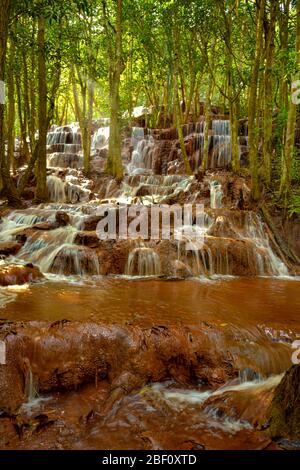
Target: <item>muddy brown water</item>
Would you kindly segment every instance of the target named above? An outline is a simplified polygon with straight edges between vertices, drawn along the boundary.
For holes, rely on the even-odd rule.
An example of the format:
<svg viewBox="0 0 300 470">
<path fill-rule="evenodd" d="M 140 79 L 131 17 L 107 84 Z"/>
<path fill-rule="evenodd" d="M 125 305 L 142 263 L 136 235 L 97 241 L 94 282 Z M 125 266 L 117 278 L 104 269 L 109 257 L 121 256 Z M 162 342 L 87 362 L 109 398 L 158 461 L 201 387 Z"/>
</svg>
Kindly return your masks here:
<svg viewBox="0 0 300 470">
<path fill-rule="evenodd" d="M 19 288 L 2 289 L 0 295 L 2 302 L 0 318 L 17 321 L 41 320 L 54 321 L 62 319 L 145 326 L 161 324 L 182 324 L 200 328 L 204 322 L 223 332 L 234 332 L 236 352 L 245 358 L 245 365 L 261 373 L 263 377 L 241 379 L 215 391 L 205 389 L 202 385 L 188 387 L 175 383 L 150 384 L 125 396 L 104 416 L 101 411 L 110 391 L 109 385 L 105 380 L 97 385 L 89 384 L 75 391 L 54 393 L 49 396 L 34 400 L 19 411 L 23 421 L 29 423 L 21 437 L 17 436 L 14 425 L 8 418 L 0 420 L 0 448 L 11 449 L 56 449 L 247 449 L 278 448 L 260 428 L 264 421 L 265 412 L 282 373 L 291 365 L 292 342 L 300 333 L 300 282 L 292 279 L 240 278 L 178 281 L 151 279 L 102 278 L 104 279 L 71 282 L 51 281 Z M 38 429 L 38 425 L 41 414 L 47 417 Z M 232 348 L 232 335 L 226 345 Z"/>
<path fill-rule="evenodd" d="M 172 323 L 179 323 L 195 325 L 201 321 L 216 321 L 229 322 L 239 325 L 248 326 L 262 323 L 287 329 L 291 328 L 300 331 L 300 281 L 272 278 L 251 278 L 232 278 L 213 280 L 164 281 L 156 279 L 114 279 L 104 278 L 92 281 L 67 283 L 63 282 L 48 282 L 19 287 L 5 290 L 10 300 L 0 311 L 0 317 L 20 321 L 41 320 L 53 321 L 64 319 L 80 321 L 98 321 L 112 323 L 121 323 L 133 321 L 143 324 Z"/>
</svg>

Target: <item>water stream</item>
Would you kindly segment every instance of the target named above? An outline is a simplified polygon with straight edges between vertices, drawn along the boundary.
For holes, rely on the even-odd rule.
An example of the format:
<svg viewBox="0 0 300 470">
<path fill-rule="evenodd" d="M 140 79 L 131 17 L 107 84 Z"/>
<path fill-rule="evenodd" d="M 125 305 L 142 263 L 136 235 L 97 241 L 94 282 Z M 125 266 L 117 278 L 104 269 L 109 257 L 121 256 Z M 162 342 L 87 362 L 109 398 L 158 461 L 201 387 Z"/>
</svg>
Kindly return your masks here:
<svg viewBox="0 0 300 470">
<path fill-rule="evenodd" d="M 92 193 L 90 181 L 81 175 L 82 157 L 81 140 L 78 128 L 74 125 L 52 129 L 48 136 L 48 165 L 51 169 L 47 181 L 50 203 L 9 212 L 2 217 L 0 225 L 0 243 L 20 243 L 18 252 L 1 259 L 1 266 L 31 263 L 39 267 L 44 276 L 40 282 L 0 288 L 1 322 L 35 322 L 33 329 L 41 322 L 52 322 L 49 333 L 45 325 L 35 340 L 37 344 L 49 341 L 49 361 L 53 361 L 55 349 L 62 336 L 67 349 L 70 339 L 62 332 L 51 329 L 69 322 L 89 324 L 117 325 L 128 330 L 154 328 L 151 334 L 164 336 L 164 329 L 176 327 L 181 333 L 189 328 L 188 339 L 191 344 L 193 332 L 203 332 L 203 361 L 210 358 L 204 366 L 203 378 L 186 383 L 186 366 L 177 355 L 163 381 L 156 379 L 154 370 L 145 386 L 138 384 L 111 404 L 110 385 L 107 374 L 89 381 L 76 389 L 61 390 L 54 387 L 46 398 L 39 392 L 37 370 L 42 378 L 44 372 L 38 369 L 35 349 L 30 361 L 25 357 L 23 369 L 25 401 L 19 411 L 24 420 L 46 415 L 51 423 L 42 433 L 32 434 L 29 439 L 17 439 L 8 425 L 9 448 L 116 448 L 176 449 L 265 448 L 269 441 L 259 429 L 275 388 L 284 373 L 291 365 L 293 340 L 300 338 L 300 317 L 299 280 L 292 276 L 269 236 L 265 223 L 257 211 L 239 210 L 226 201 L 226 191 L 221 178 L 212 174 L 199 192 L 205 202 L 203 224 L 198 228 L 191 219 L 183 228 L 188 235 L 200 230 L 204 238 L 204 245 L 196 249 L 191 235 L 184 240 L 121 239 L 102 241 L 97 235 L 99 199 Z M 143 128 L 134 128 L 132 132 L 133 151 L 123 183 L 114 189 L 114 182 L 105 182 L 107 199 L 116 213 L 128 203 L 137 202 L 148 207 L 166 201 L 193 200 L 196 177 L 175 174 L 157 175 L 153 170 L 158 142 L 153 131 L 146 135 Z M 227 166 L 231 159 L 230 126 L 227 120 L 213 120 L 209 136 L 210 168 Z M 193 136 L 199 166 L 203 155 L 204 122 L 185 127 L 185 138 Z M 110 128 L 102 127 L 93 135 L 92 150 L 97 152 L 106 148 Z M 216 366 L 208 382 L 207 373 L 219 352 L 227 356 L 226 362 Z M 87 353 L 76 339 L 71 347 L 79 347 L 81 358 Z M 236 367 L 236 372 L 229 381 L 224 374 L 232 372 L 231 367 Z M 174 366 L 181 372 L 176 379 L 171 379 Z M 140 344 L 141 351 L 147 350 L 147 340 Z M 126 335 L 123 329 L 114 340 Z M 64 372 L 67 376 L 74 373 L 71 369 Z M 155 368 L 161 359 L 156 357 Z M 102 411 L 110 403 L 104 416 Z"/>
</svg>

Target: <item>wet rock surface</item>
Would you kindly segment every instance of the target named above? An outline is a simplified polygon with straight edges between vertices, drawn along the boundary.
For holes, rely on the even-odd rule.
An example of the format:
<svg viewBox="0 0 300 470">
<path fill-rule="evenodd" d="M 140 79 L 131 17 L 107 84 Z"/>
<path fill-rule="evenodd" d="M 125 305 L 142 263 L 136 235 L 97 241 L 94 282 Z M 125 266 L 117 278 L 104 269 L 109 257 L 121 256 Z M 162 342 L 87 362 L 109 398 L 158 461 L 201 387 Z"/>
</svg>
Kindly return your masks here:
<svg viewBox="0 0 300 470">
<path fill-rule="evenodd" d="M 97 323 L 81 323 L 62 320 L 57 322 L 1 323 L 0 333 L 7 345 L 7 365 L 0 369 L 0 430 L 1 448 L 90 449 L 203 449 L 253 449 L 278 448 L 262 430 L 266 412 L 279 379 L 275 378 L 255 383 L 255 370 L 243 369 L 230 350 L 229 345 L 221 347 L 222 334 L 221 329 L 203 322 L 200 327 L 154 325 L 150 327 L 109 325 Z M 246 388 L 241 381 L 241 375 L 253 381 Z M 38 390 L 39 398 L 33 393 Z"/>
<path fill-rule="evenodd" d="M 42 273 L 40 272 L 39 268 L 29 263 L 25 265 L 8 265 L 0 266 L 0 285 L 2 286 L 17 285 L 21 285 L 30 282 L 34 282 L 42 280 L 44 277 Z"/>
<path fill-rule="evenodd" d="M 92 179 L 85 178 L 81 170 L 81 137 L 78 130 L 69 128 L 52 129 L 49 139 L 47 184 L 51 203 L 31 208 L 29 200 L 35 181 L 31 180 L 26 196 L 26 208 L 16 211 L 2 210 L 1 228 L 3 256 L 15 255 L 26 266 L 6 265 L 0 267 L 0 285 L 22 284 L 43 279 L 41 272 L 55 274 L 56 281 L 43 290 L 37 285 L 22 288 L 24 296 L 12 300 L 16 287 L 5 293 L 4 302 L 9 302 L 0 321 L 0 339 L 5 341 L 7 365 L 0 367 L 0 448 L 95 449 L 115 448 L 160 449 L 262 449 L 277 448 L 264 428 L 268 426 L 266 416 L 281 374 L 290 366 L 291 344 L 298 333 L 297 300 L 290 304 L 285 300 L 295 293 L 282 284 L 270 287 L 271 280 L 261 280 L 257 286 L 255 276 L 280 276 L 288 274 L 284 255 L 274 240 L 272 231 L 250 199 L 251 183 L 247 174 L 237 176 L 226 170 L 230 162 L 228 121 L 219 115 L 209 130 L 209 171 L 198 171 L 201 161 L 202 123 L 187 125 L 184 129 L 186 151 L 195 176 L 184 176 L 182 157 L 176 129 L 152 130 L 135 144 L 130 137 L 123 146 L 124 181 L 117 182 L 103 174 L 107 148 L 97 149 L 92 162 Z M 203 246 L 198 251 L 187 247 L 189 240 L 150 240 L 150 229 L 146 238 L 100 240 L 96 232 L 100 219 L 97 210 L 104 203 L 110 203 L 119 229 L 120 206 L 130 204 L 204 204 Z M 227 292 L 226 281 L 215 287 L 199 287 L 188 278 L 211 280 L 220 275 L 244 276 Z M 280 400 L 276 401 L 276 391 L 272 406 L 285 403 L 285 391 L 280 388 Z M 131 277 L 132 285 L 126 284 L 114 277 L 125 274 Z M 247 159 L 246 138 L 240 144 L 242 158 Z M 279 419 L 290 424 L 290 410 L 285 410 Z M 62 276 L 72 276 L 73 285 L 57 281 Z M 151 284 L 136 281 L 138 276 L 151 277 Z M 282 318 L 282 311 L 291 309 L 290 320 Z M 115 289 L 108 285 L 112 275 Z M 101 285 L 99 275 L 107 276 Z M 259 311 L 263 302 L 267 312 Z M 240 290 L 239 282 L 247 284 Z M 148 214 L 148 229 L 152 223 Z"/>
<path fill-rule="evenodd" d="M 276 389 L 274 395 L 272 402 L 268 411 L 269 424 L 268 433 L 273 438 L 286 438 L 290 440 L 300 440 L 300 365 L 295 365 L 286 372 L 282 380 Z M 293 447 L 291 443 L 290 447 Z"/>
<path fill-rule="evenodd" d="M 199 331 L 184 327 L 180 328 L 160 325 L 144 329 L 136 326 L 122 327 L 115 325 L 70 322 L 62 320 L 53 323 L 31 322 L 24 324 L 1 323 L 1 334 L 5 339 L 8 353 L 6 367 L 1 369 L 3 384 L 9 381 L 11 389 L 10 399 L 13 404 L 21 404 L 19 391 L 24 383 L 26 373 L 30 370 L 37 381 L 39 392 L 63 391 L 75 389 L 83 384 L 105 379 L 109 381 L 113 395 L 113 399 L 151 382 L 157 382 L 171 379 L 182 384 L 202 382 L 213 388 L 238 375 L 233 360 L 225 352 L 217 351 L 206 333 L 206 327 Z M 7 395 L 1 392 L 1 408 L 7 408 Z M 12 383 L 12 377 L 18 377 L 17 384 Z"/>
<path fill-rule="evenodd" d="M 5 243 L 0 243 L 0 256 L 6 256 L 15 255 L 20 249 L 22 245 L 20 243 L 16 242 L 3 242 Z"/>
</svg>

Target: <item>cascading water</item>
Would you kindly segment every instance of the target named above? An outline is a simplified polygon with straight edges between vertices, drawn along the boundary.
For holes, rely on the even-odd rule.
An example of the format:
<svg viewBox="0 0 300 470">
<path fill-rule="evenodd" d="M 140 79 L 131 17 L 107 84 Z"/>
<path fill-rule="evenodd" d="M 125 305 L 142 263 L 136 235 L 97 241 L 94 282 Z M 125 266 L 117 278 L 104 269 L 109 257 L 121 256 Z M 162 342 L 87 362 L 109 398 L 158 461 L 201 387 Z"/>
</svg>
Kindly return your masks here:
<svg viewBox="0 0 300 470">
<path fill-rule="evenodd" d="M 47 185 L 48 193 L 50 201 L 57 202 L 66 202 L 66 186 L 64 182 L 58 177 L 54 175 L 49 175 L 47 178 Z"/>
<path fill-rule="evenodd" d="M 144 246 L 140 246 L 132 250 L 129 255 L 125 273 L 130 276 L 147 276 L 145 277 L 154 276 L 159 276 L 161 271 L 160 259 L 157 253 L 153 249 Z"/>
<path fill-rule="evenodd" d="M 82 203 L 88 203 L 94 196 L 91 190 L 91 181 L 85 179 L 79 170 L 70 168 L 57 168 L 47 177 L 47 186 L 50 200 L 54 203 L 72 203 L 76 208 L 76 218 L 70 206 L 60 209 L 52 204 L 35 209 L 14 212 L 2 219 L 0 240 L 18 241 L 18 234 L 40 222 L 46 222 L 45 229 L 28 231 L 25 242 L 15 258 L 22 262 L 37 264 L 44 273 L 52 272 L 83 275 L 88 274 L 99 274 L 100 270 L 97 252 L 88 246 L 78 246 L 84 238 L 85 233 L 74 243 L 85 215 L 80 210 Z M 213 214 L 209 221 L 204 227 L 184 226 L 185 236 L 184 250 L 178 245 L 178 255 L 171 260 L 184 263 L 194 275 L 212 276 L 216 274 L 234 275 L 234 265 L 240 263 L 244 268 L 237 273 L 280 276 L 288 274 L 286 267 L 275 255 L 264 232 L 262 223 L 249 213 L 243 227 L 226 227 L 225 233 L 207 233 L 212 224 L 226 225 L 226 215 L 222 215 L 223 222 L 218 214 Z M 159 203 L 172 204 L 179 199 L 191 201 L 193 196 L 202 197 L 202 190 L 207 191 L 207 181 L 200 185 L 195 177 L 175 174 L 163 175 L 153 174 L 153 153 L 157 147 L 157 135 L 155 131 L 145 133 L 143 127 L 133 127 L 132 132 L 132 160 L 127 167 L 129 175 L 125 177 L 121 186 L 111 179 L 107 184 L 106 191 L 107 197 L 114 197 L 115 203 L 141 203 L 149 206 Z M 122 267 L 122 274 L 146 276 L 165 274 L 162 267 L 163 252 L 154 250 L 146 245 L 136 247 L 130 252 L 126 268 Z M 210 166 L 226 166 L 231 159 L 230 138 L 230 124 L 229 120 L 213 119 L 209 130 L 210 146 Z M 48 157 L 57 153 L 63 155 L 80 151 L 81 136 L 77 125 L 52 128 L 48 135 Z M 210 206 L 212 210 L 220 211 L 226 203 L 221 183 L 210 175 Z M 195 124 L 191 123 L 184 126 L 184 136 L 196 135 L 200 138 L 197 151 L 203 152 L 203 139 L 205 124 L 203 120 Z M 92 144 L 94 150 L 101 150 L 107 143 L 109 135 L 109 127 L 101 127 L 94 134 Z M 71 222 L 65 227 L 56 227 L 47 228 L 47 223 L 54 224 L 56 210 L 62 210 L 68 213 Z M 204 237 L 204 246 L 198 250 L 193 244 L 194 230 L 202 230 Z M 65 166 L 65 160 L 56 161 L 61 167 Z M 194 185 L 198 185 L 196 195 L 194 191 Z"/>
<path fill-rule="evenodd" d="M 59 228 L 41 233 L 37 232 L 27 238 L 26 242 L 18 254 L 18 258 L 27 262 L 30 262 L 40 267 L 41 271 L 45 273 L 49 272 L 58 253 L 66 247 L 73 243 L 75 237 L 77 232 L 75 228 L 71 226 Z"/>
<path fill-rule="evenodd" d="M 127 167 L 127 171 L 129 175 L 136 175 L 151 172 L 152 168 L 152 161 L 153 153 L 155 146 L 155 142 L 152 136 L 150 135 L 145 138 L 143 128 L 133 128 L 132 133 L 132 140 L 133 150 L 131 160 Z"/>
<path fill-rule="evenodd" d="M 248 212 L 246 220 L 246 235 L 253 241 L 257 248 L 255 254 L 257 258 L 257 263 L 259 267 L 259 274 L 264 275 L 268 273 L 275 276 L 288 276 L 288 270 L 284 263 L 276 256 L 270 245 L 269 239 L 264 228 L 264 224 L 260 216 L 252 212 Z"/>
<path fill-rule="evenodd" d="M 208 214 L 204 212 L 203 216 L 198 220 L 197 225 L 193 223 L 192 218 L 190 221 L 186 220 L 183 225 L 175 230 L 175 236 L 177 240 L 178 255 L 177 260 L 181 262 L 186 266 L 189 267 L 189 271 L 195 276 L 201 275 L 202 276 L 212 276 L 213 274 L 212 270 L 213 264 L 211 250 L 205 246 L 205 237 L 207 232 L 213 223 L 213 219 Z"/>
<path fill-rule="evenodd" d="M 77 124 L 72 124 L 68 126 L 58 127 L 53 127 L 47 136 L 47 166 L 52 169 L 53 173 L 47 176 L 47 188 L 50 201 L 63 203 L 68 202 L 75 203 L 89 201 L 91 191 L 88 186 L 91 182 L 85 179 L 79 169 L 83 166 L 83 161 L 80 130 Z"/>
<path fill-rule="evenodd" d="M 231 140 L 230 121 L 222 119 L 212 119 L 209 125 L 208 136 L 208 157 L 206 165 L 206 169 L 212 169 L 226 167 L 230 165 L 232 156 L 231 153 Z M 194 172 L 196 173 L 201 167 L 204 154 L 205 122 L 202 120 L 196 123 L 191 123 L 183 125 L 183 133 L 185 138 L 186 148 Z M 240 159 L 242 164 L 246 163 L 248 151 L 248 136 L 238 136 L 238 146 Z M 180 151 L 177 144 L 176 148 L 172 147 L 167 160 L 171 161 L 179 158 Z"/>
<path fill-rule="evenodd" d="M 65 181 L 55 175 L 49 175 L 47 178 L 47 183 L 48 195 L 51 202 L 58 202 L 62 203 L 67 202 L 74 203 L 85 202 L 89 201 L 91 192 L 88 187 L 89 181 L 79 177 L 79 175 L 75 176 L 73 174 L 65 175 Z"/>
<path fill-rule="evenodd" d="M 0 241 L 12 240 L 25 230 L 26 241 L 14 259 L 19 262 L 24 263 L 32 263 L 38 266 L 43 273 L 50 273 L 73 275 L 99 275 L 100 271 L 99 261 L 97 255 L 94 251 L 87 247 L 80 246 L 75 243 L 76 236 L 80 230 L 85 219 L 88 215 L 84 214 L 84 205 L 82 208 L 74 206 L 54 205 L 49 204 L 38 208 L 34 208 L 26 211 L 17 211 L 10 213 L 8 217 L 2 220 L 2 229 L 0 232 Z M 63 227 L 51 228 L 51 224 L 55 224 L 55 218 L 58 211 L 65 212 L 69 220 L 69 224 Z M 47 230 L 30 230 L 40 223 L 49 223 L 51 229 Z"/>
<path fill-rule="evenodd" d="M 212 168 L 226 166 L 230 163 L 231 159 L 231 153 L 230 130 L 230 122 L 226 120 L 212 120 L 212 133 L 213 149 L 213 153 L 211 165 Z"/>
<path fill-rule="evenodd" d="M 181 193 L 188 192 L 192 184 L 195 180 L 194 176 L 171 175 L 161 176 L 163 175 L 148 175 L 150 176 L 136 174 L 128 177 L 124 180 L 121 190 L 122 198 L 133 198 L 137 196 L 145 203 L 160 203 L 166 196 L 174 198 L 178 196 Z"/>
<path fill-rule="evenodd" d="M 88 248 L 75 245 L 71 243 L 69 244 L 65 243 L 51 254 L 50 263 L 48 261 L 49 270 L 55 274 L 66 275 L 75 274 L 80 276 L 93 275 L 100 275 L 100 269 L 99 260 L 96 253 L 92 250 Z"/>
<path fill-rule="evenodd" d="M 287 269 L 272 250 L 263 222 L 257 214 L 224 207 L 230 197 L 223 198 L 222 186 L 217 180 L 211 179 L 211 208 L 207 207 L 207 182 L 203 183 L 205 210 L 203 226 L 195 226 L 192 219 L 182 228 L 185 236 L 177 245 L 168 240 L 158 243 L 123 240 L 118 246 L 118 241 L 98 243 L 95 233 L 95 228 L 97 209 L 93 202 L 84 204 L 76 199 L 70 188 L 79 186 L 76 172 L 63 175 L 63 181 L 56 175 L 48 176 L 48 191 L 54 203 L 12 212 L 1 219 L 0 240 L 17 240 L 20 233 L 27 238 L 17 255 L 6 260 L 10 263 L 15 261 L 35 263 L 45 274 L 91 276 L 100 274 L 102 267 L 105 274 L 116 273 L 105 268 L 111 258 L 123 259 L 122 274 L 145 277 L 165 276 L 165 265 L 177 266 L 179 272 L 185 264 L 191 276 L 212 278 L 216 274 L 232 275 L 235 263 L 254 265 L 247 273 L 274 276 L 287 275 Z M 225 344 L 230 365 L 231 355 L 242 356 L 241 363 L 246 362 L 236 372 L 235 378 L 221 385 L 223 366 L 215 368 L 217 379 L 212 387 L 204 386 L 201 377 L 201 386 L 186 389 L 163 383 L 148 386 L 139 393 L 137 400 L 143 400 L 149 417 L 152 411 L 155 425 L 159 416 L 168 419 L 169 429 L 175 415 L 181 427 L 183 418 L 190 427 L 190 436 L 200 427 L 200 433 L 221 439 L 227 438 L 230 444 L 244 432 L 247 443 L 249 434 L 255 432 L 255 427 L 251 421 L 253 397 L 269 397 L 282 377 L 269 375 L 282 372 L 281 361 L 283 356 L 289 360 L 289 344 L 268 339 L 263 330 L 257 342 L 253 341 L 260 327 L 257 318 L 255 326 L 246 324 L 246 328 L 233 327 L 236 317 L 251 318 L 251 303 L 240 316 L 237 304 L 231 303 L 235 297 L 239 297 L 234 286 L 227 297 L 218 297 L 226 288 L 225 284 L 237 280 L 212 282 L 196 282 L 192 279 L 181 283 L 169 282 L 162 284 L 158 279 L 147 279 L 147 285 L 151 286 L 153 299 L 160 298 L 160 308 L 172 310 L 172 321 L 181 320 L 188 309 L 193 310 L 195 329 L 206 328 L 205 335 L 220 351 Z M 127 321 L 123 293 L 126 287 L 128 309 L 132 310 L 133 298 L 136 293 L 135 314 L 127 323 L 143 321 L 143 311 L 148 322 L 155 309 L 149 300 L 143 297 L 146 287 L 146 283 L 136 279 L 132 282 L 124 279 L 86 279 L 67 284 L 58 277 L 47 298 L 45 292 L 51 282 L 29 287 L 36 294 L 27 296 L 43 307 L 48 306 L 52 313 L 63 302 L 62 312 L 51 321 L 63 318 L 84 320 L 80 309 L 91 308 L 92 312 L 89 319 L 103 323 L 103 311 L 100 303 L 107 297 L 108 322 L 115 321 L 111 317 L 113 299 L 110 290 L 124 281 L 116 295 L 121 306 L 121 322 Z M 143 202 L 151 204 L 162 201 L 167 197 L 174 199 L 193 191 L 196 178 L 177 175 L 135 175 L 126 178 L 121 191 L 133 197 L 141 197 Z M 27 366 L 24 374 L 27 403 L 21 407 L 21 412 L 30 415 L 39 400 L 36 373 L 36 363 L 33 367 Z M 201 345 L 199 369 L 205 375 L 210 359 L 205 340 Z M 65 331 L 55 321 L 46 330 L 60 338 L 63 344 Z M 181 355 L 171 359 L 170 375 L 177 364 L 186 372 L 185 362 L 181 363 Z M 168 338 L 166 326 L 154 327 L 148 337 L 158 339 L 161 329 Z M 196 230 L 204 236 L 204 244 L 198 250 L 194 240 Z M 57 397 L 48 397 L 50 414 L 57 405 Z M 186 335 L 193 348 L 197 346 L 193 330 Z M 109 415 L 108 420 L 116 416 L 120 424 L 119 405 L 125 401 L 121 399 L 116 406 L 117 413 Z M 88 241 L 87 245 L 75 244 L 78 234 Z M 257 354 L 257 344 L 268 349 L 268 353 Z M 128 406 L 132 406 L 136 399 L 132 393 Z M 67 205 L 71 195 L 77 204 Z M 66 313 L 71 303 L 73 318 Z M 32 308 L 34 315 L 39 316 L 41 310 Z M 49 415 L 47 405 L 43 405 L 43 413 Z M 58 227 L 54 224 L 63 219 L 64 225 Z M 275 282 L 260 278 L 254 282 Z M 68 401 L 68 392 L 60 395 Z M 78 395 L 86 392 L 79 387 Z M 167 414 L 159 413 L 167 407 Z M 93 393 L 89 383 L 88 394 Z M 242 281 L 251 284 L 252 279 Z M 35 408 L 35 417 L 40 414 Z M 122 253 L 122 242 L 126 246 Z M 253 363 L 258 367 L 251 369 Z M 88 289 L 94 289 L 92 295 Z M 169 308 L 170 298 L 173 303 Z M 195 356 L 194 348 L 191 357 Z M 180 291 L 179 284 L 184 287 Z"/>
<path fill-rule="evenodd" d="M 110 126 L 105 126 L 107 127 L 100 127 L 94 134 L 92 138 L 91 148 L 93 152 L 94 151 L 99 150 L 106 146 L 108 143 L 110 131 Z"/>
<path fill-rule="evenodd" d="M 83 158 L 81 154 L 82 147 L 81 144 L 81 135 L 77 124 L 72 124 L 68 126 L 55 127 L 48 133 L 47 138 L 47 167 L 76 168 L 81 168 L 83 163 Z"/>
<path fill-rule="evenodd" d="M 39 395 L 38 392 L 38 386 L 37 382 L 34 377 L 30 366 L 29 365 L 25 378 L 25 395 L 29 403 L 31 403 L 36 399 L 37 399 Z"/>
<path fill-rule="evenodd" d="M 217 209 L 222 208 L 222 200 L 223 196 L 222 185 L 217 181 L 213 181 L 211 182 L 210 183 L 210 194 L 211 208 L 213 209 Z"/>
</svg>

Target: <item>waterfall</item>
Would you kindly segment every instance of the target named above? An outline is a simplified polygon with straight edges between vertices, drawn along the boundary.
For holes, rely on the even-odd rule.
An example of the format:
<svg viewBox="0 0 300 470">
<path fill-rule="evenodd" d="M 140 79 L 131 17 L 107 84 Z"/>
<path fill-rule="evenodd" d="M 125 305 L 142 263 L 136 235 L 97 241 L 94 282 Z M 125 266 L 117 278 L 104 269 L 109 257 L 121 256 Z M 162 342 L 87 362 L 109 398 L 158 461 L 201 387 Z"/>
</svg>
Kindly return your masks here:
<svg viewBox="0 0 300 470">
<path fill-rule="evenodd" d="M 212 119 L 209 125 L 208 136 L 208 157 L 206 165 L 206 169 L 210 169 L 226 167 L 230 165 L 232 157 L 231 140 L 231 134 L 230 121 L 225 119 Z M 183 125 L 183 132 L 188 151 L 188 155 L 194 171 L 196 172 L 201 166 L 204 154 L 204 142 L 205 122 L 202 120 L 196 123 L 191 123 Z M 238 146 L 241 163 L 246 163 L 247 159 L 248 145 L 248 136 L 238 137 Z M 170 150 L 169 158 L 169 162 L 180 159 L 180 151 L 177 145 Z"/>
<path fill-rule="evenodd" d="M 55 175 L 51 175 L 47 177 L 47 187 L 50 201 L 55 202 L 59 202 L 63 203 L 67 201 L 73 203 L 84 202 L 88 202 L 90 198 L 91 190 L 84 186 L 87 186 L 87 180 L 80 180 L 79 178 L 72 175 L 66 175 L 64 182 L 62 179 Z"/>
<path fill-rule="evenodd" d="M 191 186 L 195 181 L 195 176 L 169 175 L 148 175 L 150 176 L 136 174 L 125 178 L 121 189 L 122 199 L 139 196 L 144 202 L 148 201 L 150 203 L 159 203 L 167 196 L 176 198 L 180 193 L 189 191 Z"/>
<path fill-rule="evenodd" d="M 136 248 L 130 252 L 125 272 L 125 274 L 132 276 L 136 275 L 139 276 L 156 276 L 160 275 L 161 269 L 160 263 L 160 259 L 157 253 L 153 249 L 146 247 L 142 246 Z"/>
<path fill-rule="evenodd" d="M 91 147 L 92 151 L 99 150 L 108 144 L 109 136 L 110 132 L 110 128 L 111 127 L 108 126 L 104 127 L 100 127 L 94 134 L 92 138 L 92 140 Z"/>
<path fill-rule="evenodd" d="M 212 123 L 212 130 L 214 135 L 221 136 L 229 136 L 230 134 L 230 121 L 228 120 L 213 120 Z"/>
<path fill-rule="evenodd" d="M 132 130 L 132 139 L 142 140 L 144 137 L 144 128 L 140 127 L 133 127 Z"/>
<path fill-rule="evenodd" d="M 65 184 L 59 177 L 52 175 L 51 175 L 47 177 L 47 186 L 49 197 L 50 200 L 54 202 L 66 202 L 66 199 Z"/>
<path fill-rule="evenodd" d="M 195 242 L 190 242 L 186 244 L 178 241 L 178 261 L 181 261 L 185 266 L 189 267 L 194 276 L 206 276 L 210 277 L 215 274 L 214 269 L 213 257 L 210 248 L 204 245 L 203 247 L 199 248 Z"/>
<path fill-rule="evenodd" d="M 22 211 L 15 211 L 2 219 L 0 235 L 0 241 L 8 241 L 13 239 L 18 236 L 18 233 L 30 228 L 39 223 L 43 222 L 52 224 L 55 223 L 57 212 L 67 212 L 69 224 L 65 226 L 57 228 L 49 226 L 50 230 L 34 230 L 26 232 L 26 241 L 14 259 L 21 261 L 23 263 L 32 263 L 38 266 L 43 273 L 50 273 L 76 275 L 100 275 L 100 269 L 98 257 L 95 251 L 90 248 L 75 244 L 75 237 L 82 228 L 85 219 L 91 211 L 93 214 L 93 208 L 81 206 L 71 206 L 59 204 L 55 205 L 49 204 Z M 87 215 L 83 212 L 87 210 Z"/>
<path fill-rule="evenodd" d="M 257 263 L 259 270 L 259 274 L 264 275 L 268 273 L 275 276 L 288 276 L 288 270 L 284 263 L 278 258 L 270 246 L 269 239 L 265 231 L 263 222 L 260 215 L 256 214 L 252 212 L 248 212 L 246 220 L 246 236 L 250 238 L 254 243 L 257 248 L 256 252 L 255 252 Z M 268 262 L 269 266 L 265 266 L 264 259 L 265 257 Z M 263 258 L 263 254 L 265 255 Z"/>
<path fill-rule="evenodd" d="M 68 167 L 75 168 L 80 168 L 83 164 L 83 159 L 80 153 L 82 149 L 81 140 L 81 136 L 79 126 L 75 124 L 71 124 L 71 125 L 59 127 L 53 127 L 51 131 L 47 135 L 47 167 L 60 167 L 64 168 Z"/>
<path fill-rule="evenodd" d="M 35 378 L 32 372 L 31 365 L 29 360 L 26 356 L 23 360 L 23 372 L 25 380 L 24 389 L 24 391 L 28 404 L 32 404 L 39 396 L 38 391 L 38 382 Z"/>
<path fill-rule="evenodd" d="M 147 138 L 144 137 L 144 129 L 135 127 L 132 132 L 132 142 L 133 150 L 131 160 L 127 167 L 127 171 L 129 175 L 135 175 L 143 173 L 152 171 L 153 156 L 153 152 L 155 147 L 155 142 L 153 136 L 147 136 Z"/>
<path fill-rule="evenodd" d="M 55 250 L 48 261 L 48 268 L 51 272 L 62 275 L 74 274 L 79 276 L 92 275 L 100 275 L 100 267 L 97 254 L 91 249 L 88 248 L 66 243 Z"/>
<path fill-rule="evenodd" d="M 222 208 L 222 200 L 223 196 L 222 185 L 217 181 L 213 181 L 211 182 L 210 183 L 210 194 L 211 208 L 213 209 L 217 209 Z"/>
<path fill-rule="evenodd" d="M 31 402 L 37 398 L 38 398 L 38 389 L 36 381 L 31 370 L 31 368 L 29 368 L 25 381 L 25 394 L 28 401 L 29 402 Z"/>
<path fill-rule="evenodd" d="M 8 216 L 3 218 L 1 222 L 0 241 L 11 241 L 17 236 L 19 232 L 23 232 L 27 228 L 37 223 L 46 221 L 47 219 L 46 215 L 41 213 L 41 211 L 37 209 L 33 209 L 32 212 L 27 213 L 23 211 L 15 211 L 11 212 Z"/>
<path fill-rule="evenodd" d="M 18 254 L 18 258 L 19 258 L 27 262 L 31 262 L 39 266 L 42 272 L 48 273 L 58 252 L 64 248 L 64 246 L 68 246 L 73 243 L 77 232 L 76 228 L 71 226 L 66 227 L 63 227 L 52 230 L 39 232 L 35 232 L 30 236 L 27 239 L 24 245 Z"/>
</svg>

